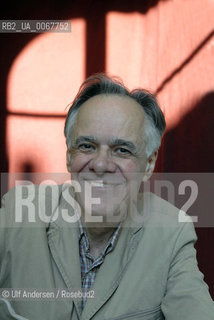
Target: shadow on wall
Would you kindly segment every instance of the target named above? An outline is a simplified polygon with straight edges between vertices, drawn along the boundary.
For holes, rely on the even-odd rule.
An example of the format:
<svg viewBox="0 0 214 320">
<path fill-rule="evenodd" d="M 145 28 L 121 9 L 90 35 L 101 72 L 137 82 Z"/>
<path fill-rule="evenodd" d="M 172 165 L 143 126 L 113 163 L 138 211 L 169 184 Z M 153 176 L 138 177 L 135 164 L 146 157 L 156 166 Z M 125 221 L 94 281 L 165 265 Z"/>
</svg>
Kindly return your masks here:
<svg viewBox="0 0 214 320">
<path fill-rule="evenodd" d="M 163 172 L 203 172 L 214 173 L 214 162 L 213 158 L 214 154 L 214 91 L 213 91 L 206 94 L 192 109 L 192 111 L 185 116 L 183 118 L 175 128 L 166 133 L 164 140 L 161 157 L 161 167 Z M 204 228 L 197 228 L 196 231 L 198 238 L 196 245 L 198 256 L 199 269 L 205 274 L 205 281 L 209 284 L 210 292 L 214 300 L 214 279 L 213 275 L 214 265 L 214 256 L 213 252 L 214 244 L 214 229 L 210 227 Z M 213 189 L 213 185 L 209 187 Z"/>
<path fill-rule="evenodd" d="M 22 179 L 28 181 L 34 181 L 33 174 L 34 173 L 37 171 L 35 165 L 33 163 L 29 162 L 24 162 L 26 163 L 23 163 L 21 167 L 22 167 L 21 171 L 23 174 L 23 175 Z"/>
<path fill-rule="evenodd" d="M 214 163 L 213 159 L 214 149 L 213 145 L 214 141 L 214 91 L 213 91 L 206 94 L 198 103 L 193 106 L 192 111 L 185 116 L 184 117 L 175 128 L 166 133 L 164 140 L 164 148 L 163 152 L 164 158 L 162 170 L 165 172 L 214 172 Z"/>
</svg>

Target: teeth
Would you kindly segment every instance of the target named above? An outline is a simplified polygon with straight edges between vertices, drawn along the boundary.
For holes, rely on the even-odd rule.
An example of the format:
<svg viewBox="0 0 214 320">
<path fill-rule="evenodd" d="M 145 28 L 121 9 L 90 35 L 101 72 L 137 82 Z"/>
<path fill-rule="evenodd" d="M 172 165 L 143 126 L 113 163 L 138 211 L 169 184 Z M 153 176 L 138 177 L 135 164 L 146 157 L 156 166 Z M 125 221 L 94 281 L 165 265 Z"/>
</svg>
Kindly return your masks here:
<svg viewBox="0 0 214 320">
<path fill-rule="evenodd" d="M 97 187 L 103 187 L 105 186 L 101 183 L 92 183 L 92 186 Z"/>
<path fill-rule="evenodd" d="M 104 187 L 103 183 L 101 182 L 91 182 L 92 187 Z"/>
</svg>

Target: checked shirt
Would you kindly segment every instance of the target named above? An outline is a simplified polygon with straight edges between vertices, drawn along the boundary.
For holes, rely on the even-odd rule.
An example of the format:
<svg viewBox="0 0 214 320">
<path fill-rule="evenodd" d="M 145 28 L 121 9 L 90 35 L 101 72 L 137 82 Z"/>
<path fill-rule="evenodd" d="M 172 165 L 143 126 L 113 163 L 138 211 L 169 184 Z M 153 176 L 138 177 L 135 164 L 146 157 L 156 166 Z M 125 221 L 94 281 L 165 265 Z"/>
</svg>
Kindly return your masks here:
<svg viewBox="0 0 214 320">
<path fill-rule="evenodd" d="M 110 238 L 107 244 L 99 256 L 95 259 L 93 257 L 90 253 L 89 250 L 90 250 L 90 246 L 88 238 L 85 230 L 82 225 L 81 221 L 79 221 L 79 248 L 80 256 L 81 274 L 82 286 L 83 292 L 86 292 L 92 288 L 95 281 L 95 278 L 98 271 L 101 265 L 104 261 L 105 256 L 113 250 L 116 244 L 119 234 L 121 227 L 121 222 Z M 82 311 L 86 303 L 87 299 L 86 295 L 83 295 L 82 304 Z"/>
</svg>

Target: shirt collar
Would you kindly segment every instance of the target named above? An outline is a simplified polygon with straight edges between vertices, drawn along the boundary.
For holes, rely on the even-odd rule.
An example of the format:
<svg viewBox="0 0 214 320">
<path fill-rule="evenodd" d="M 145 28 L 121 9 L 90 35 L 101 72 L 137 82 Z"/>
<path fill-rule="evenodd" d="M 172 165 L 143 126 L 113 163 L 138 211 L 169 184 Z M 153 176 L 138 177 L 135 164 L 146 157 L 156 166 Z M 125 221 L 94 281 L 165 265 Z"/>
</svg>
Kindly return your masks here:
<svg viewBox="0 0 214 320">
<path fill-rule="evenodd" d="M 122 222 L 120 222 L 118 226 L 113 233 L 109 239 L 106 245 L 101 254 L 104 258 L 104 256 L 115 248 L 116 244 L 117 241 L 121 230 Z M 85 252 L 89 251 L 89 246 L 90 246 L 88 237 L 86 232 L 82 224 L 81 219 L 79 219 L 79 244 L 83 247 Z"/>
</svg>

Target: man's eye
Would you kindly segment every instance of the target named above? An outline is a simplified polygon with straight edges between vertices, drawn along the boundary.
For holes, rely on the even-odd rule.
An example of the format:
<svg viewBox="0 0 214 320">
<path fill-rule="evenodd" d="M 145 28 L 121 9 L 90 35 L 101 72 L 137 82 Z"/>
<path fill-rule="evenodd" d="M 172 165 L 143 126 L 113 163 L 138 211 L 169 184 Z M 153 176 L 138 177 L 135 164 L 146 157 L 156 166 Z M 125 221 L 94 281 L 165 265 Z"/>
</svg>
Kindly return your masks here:
<svg viewBox="0 0 214 320">
<path fill-rule="evenodd" d="M 94 149 L 95 148 L 91 145 L 87 143 L 86 143 L 79 145 L 79 148 L 78 146 L 79 150 L 86 151 L 90 151 Z"/>
<path fill-rule="evenodd" d="M 131 152 L 127 149 L 120 147 L 121 148 L 116 148 L 115 151 L 117 154 L 126 155 L 131 155 Z"/>
</svg>

